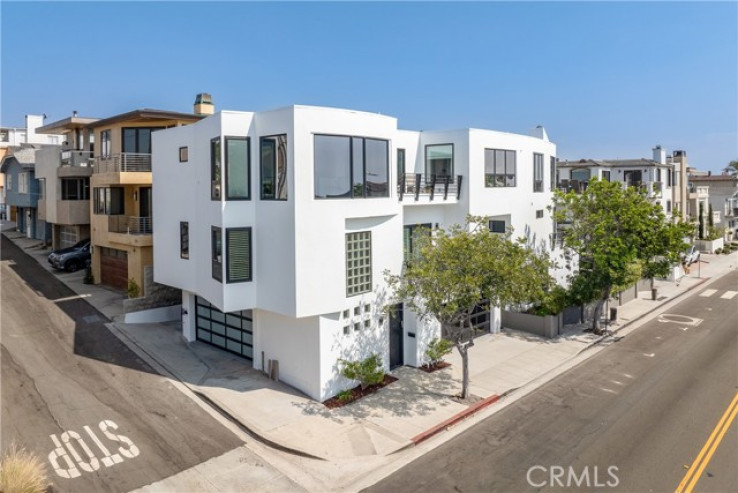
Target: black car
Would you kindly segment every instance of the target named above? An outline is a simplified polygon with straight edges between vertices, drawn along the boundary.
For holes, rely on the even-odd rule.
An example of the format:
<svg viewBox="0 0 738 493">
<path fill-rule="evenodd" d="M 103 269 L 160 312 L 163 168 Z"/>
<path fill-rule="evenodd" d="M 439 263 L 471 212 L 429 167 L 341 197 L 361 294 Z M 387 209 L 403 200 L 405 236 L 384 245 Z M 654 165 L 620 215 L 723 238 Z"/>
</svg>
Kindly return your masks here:
<svg viewBox="0 0 738 493">
<path fill-rule="evenodd" d="M 54 269 L 65 270 L 71 272 L 75 272 L 81 268 L 89 266 L 91 260 L 90 245 L 90 239 L 85 239 L 72 246 L 55 251 L 49 254 L 48 261 Z"/>
</svg>

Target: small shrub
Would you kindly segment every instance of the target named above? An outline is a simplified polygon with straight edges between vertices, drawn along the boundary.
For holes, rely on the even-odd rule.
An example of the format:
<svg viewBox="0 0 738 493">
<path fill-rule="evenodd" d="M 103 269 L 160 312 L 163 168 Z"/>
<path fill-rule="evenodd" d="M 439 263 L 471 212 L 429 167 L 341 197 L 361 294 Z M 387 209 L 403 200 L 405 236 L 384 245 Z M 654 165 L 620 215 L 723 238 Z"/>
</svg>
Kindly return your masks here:
<svg viewBox="0 0 738 493">
<path fill-rule="evenodd" d="M 718 248 L 715 250 L 715 254 L 721 254 L 723 250 L 722 248 Z"/>
<path fill-rule="evenodd" d="M 440 363 L 445 355 L 449 354 L 452 350 L 453 346 L 452 342 L 448 340 L 440 338 L 435 338 L 430 341 L 424 354 L 430 359 L 430 365 L 434 365 Z"/>
<path fill-rule="evenodd" d="M 135 279 L 129 277 L 128 282 L 127 289 L 127 293 L 129 298 L 135 298 L 139 297 L 140 292 L 140 288 Z"/>
<path fill-rule="evenodd" d="M 730 254 L 732 250 L 731 248 L 723 248 L 722 253 L 725 254 Z"/>
<path fill-rule="evenodd" d="M 340 370 L 341 375 L 349 379 L 359 381 L 363 389 L 383 382 L 385 374 L 382 365 L 382 361 L 378 355 L 375 353 L 363 360 L 355 361 L 348 361 L 340 358 L 339 361 L 344 367 Z"/>
<path fill-rule="evenodd" d="M 338 398 L 340 402 L 345 403 L 349 402 L 352 398 L 352 393 L 350 389 L 348 389 L 342 391 L 338 393 Z"/>
<path fill-rule="evenodd" d="M 532 309 L 531 313 L 541 316 L 550 315 L 555 315 L 561 313 L 569 304 L 570 300 L 567 290 L 562 287 L 557 285 L 547 292 L 546 293 L 540 305 Z"/>
<path fill-rule="evenodd" d="M 49 483 L 44 464 L 33 454 L 27 451 L 23 448 L 18 448 L 15 443 L 11 443 L 9 448 L 0 460 L 0 491 L 7 493 L 43 493 L 47 491 Z"/>
<path fill-rule="evenodd" d="M 87 267 L 85 271 L 85 275 L 83 279 L 83 283 L 86 284 L 94 284 L 94 277 L 92 273 L 92 269 L 91 267 Z"/>
</svg>

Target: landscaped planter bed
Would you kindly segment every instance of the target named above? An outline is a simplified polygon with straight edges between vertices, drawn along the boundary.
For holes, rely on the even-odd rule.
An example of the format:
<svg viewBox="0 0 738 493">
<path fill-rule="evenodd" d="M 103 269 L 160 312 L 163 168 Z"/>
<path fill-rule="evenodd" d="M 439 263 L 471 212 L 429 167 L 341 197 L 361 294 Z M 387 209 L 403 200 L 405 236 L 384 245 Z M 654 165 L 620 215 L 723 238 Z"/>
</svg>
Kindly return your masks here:
<svg viewBox="0 0 738 493">
<path fill-rule="evenodd" d="M 369 386 L 364 389 L 359 385 L 351 390 L 351 398 L 342 400 L 337 396 L 335 396 L 323 402 L 323 403 L 327 408 L 332 409 L 338 408 L 344 406 L 373 393 L 382 388 L 398 380 L 397 378 L 386 374 L 382 383 Z"/>
<path fill-rule="evenodd" d="M 451 366 L 451 363 L 446 362 L 442 361 L 435 364 L 425 364 L 417 368 L 427 373 L 432 373 L 441 369 Z"/>
</svg>

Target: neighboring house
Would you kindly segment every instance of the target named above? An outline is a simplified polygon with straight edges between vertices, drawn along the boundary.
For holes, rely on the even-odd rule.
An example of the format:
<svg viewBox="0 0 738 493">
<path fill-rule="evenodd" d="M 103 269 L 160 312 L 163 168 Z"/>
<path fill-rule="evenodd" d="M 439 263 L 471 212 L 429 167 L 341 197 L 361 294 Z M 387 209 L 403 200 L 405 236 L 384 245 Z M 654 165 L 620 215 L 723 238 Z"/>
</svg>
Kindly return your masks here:
<svg viewBox="0 0 738 493">
<path fill-rule="evenodd" d="M 548 209 L 554 177 L 556 147 L 539 127 L 535 137 L 477 129 L 423 132 L 398 130 L 396 118 L 377 114 L 324 107 L 296 106 L 258 113 L 223 111 L 192 125 L 154 133 L 154 269 L 155 281 L 182 289 L 182 331 L 188 341 L 204 341 L 249 359 L 255 368 L 278 373 L 279 379 L 322 401 L 350 385 L 339 373 L 338 358 L 359 359 L 378 352 L 386 367 L 423 364 L 428 341 L 439 334 L 436 324 L 420 325 L 413 314 L 397 306 L 387 311 L 389 296 L 383 272 L 401 273 L 405 256 L 410 254 L 418 226 L 447 226 L 464 222 L 467 213 L 491 216 L 490 228 L 501 233 L 510 228 L 540 249 L 549 249 L 554 228 Z M 499 330 L 499 310 L 479 311 L 479 332 Z"/>
<path fill-rule="evenodd" d="M 43 125 L 45 115 L 25 115 L 25 127 L 0 127 L 0 162 L 8 153 L 10 147 L 16 147 L 27 144 L 57 145 L 61 143 L 62 136 L 58 135 L 46 135 L 37 133 L 37 129 Z M 0 204 L 6 204 L 5 191 L 5 175 L 0 173 Z M 9 208 L 8 212 L 8 219 L 16 221 L 16 208 Z"/>
<path fill-rule="evenodd" d="M 689 181 L 696 194 L 700 188 L 707 187 L 707 203 L 713 207 L 713 221 L 716 226 L 727 229 L 726 234 L 726 239 L 731 240 L 738 237 L 738 176 L 725 174 L 719 175 L 713 175 L 709 173 L 696 176 L 690 176 Z"/>
<path fill-rule="evenodd" d="M 152 232 L 152 134 L 159 130 L 190 124 L 201 119 L 203 115 L 148 109 L 139 109 L 92 122 L 87 125 L 95 144 L 93 156 L 93 171 L 90 179 L 91 207 L 92 273 L 96 283 L 102 283 L 120 289 L 126 289 L 130 278 L 139 286 L 141 295 L 145 295 L 144 269 L 153 263 Z"/>
<path fill-rule="evenodd" d="M 6 199 L 8 207 L 12 211 L 11 220 L 15 220 L 18 231 L 25 234 L 29 238 L 45 240 L 48 236 L 45 222 L 38 217 L 38 202 L 40 193 L 39 182 L 35 176 L 35 155 L 38 147 L 25 143 L 22 147 L 10 147 L 0 166 L 0 172 L 5 176 L 6 184 Z"/>
<path fill-rule="evenodd" d="M 675 150 L 671 156 L 668 156 L 667 161 L 673 168 L 672 190 L 673 216 L 687 218 L 688 203 L 689 199 L 688 186 L 688 164 L 686 151 L 682 150 Z M 657 147 L 663 157 L 663 152 L 660 147 Z"/>
<path fill-rule="evenodd" d="M 94 123 L 97 119 L 78 117 L 75 112 L 73 116 L 38 128 L 36 132 L 62 135 L 64 139 L 61 146 L 36 151 L 36 175 L 40 182 L 41 196 L 38 205 L 39 218 L 51 225 L 51 243 L 54 250 L 71 246 L 84 239 L 90 238 L 90 177 L 92 173 L 92 138 L 88 125 Z"/>
<path fill-rule="evenodd" d="M 590 179 L 595 178 L 602 180 L 618 182 L 628 187 L 642 187 L 653 200 L 660 204 L 665 214 L 670 218 L 673 213 L 673 195 L 672 191 L 674 177 L 672 165 L 667 163 L 665 155 L 661 147 L 657 146 L 654 150 L 654 159 L 604 159 L 600 160 L 588 159 L 583 159 L 576 161 L 557 161 L 557 182 L 559 189 L 584 191 Z"/>
</svg>

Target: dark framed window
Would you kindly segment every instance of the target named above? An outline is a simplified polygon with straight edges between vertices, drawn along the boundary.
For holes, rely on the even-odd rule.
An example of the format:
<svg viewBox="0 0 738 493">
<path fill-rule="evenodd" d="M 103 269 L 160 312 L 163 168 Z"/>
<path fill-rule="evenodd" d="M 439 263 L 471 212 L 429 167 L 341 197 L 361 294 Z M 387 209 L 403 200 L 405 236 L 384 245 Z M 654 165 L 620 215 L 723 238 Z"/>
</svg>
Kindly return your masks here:
<svg viewBox="0 0 738 493">
<path fill-rule="evenodd" d="M 660 168 L 657 168 L 656 171 L 656 182 L 661 182 L 662 180 L 662 173 Z"/>
<path fill-rule="evenodd" d="M 189 222 L 180 222 L 180 257 L 183 259 L 189 259 Z"/>
<path fill-rule="evenodd" d="M 667 182 L 666 185 L 667 187 L 671 187 L 672 185 L 672 180 L 673 176 L 671 171 L 667 170 L 666 171 L 665 173 Z"/>
<path fill-rule="evenodd" d="M 44 200 L 46 197 L 46 179 L 44 178 L 38 178 L 39 186 L 39 199 Z"/>
<path fill-rule="evenodd" d="M 500 149 L 485 149 L 485 187 L 516 187 L 516 151 Z"/>
<path fill-rule="evenodd" d="M 124 212 L 124 189 L 121 187 L 96 187 L 93 191 L 93 214 L 112 215 L 122 215 Z"/>
<path fill-rule="evenodd" d="M 215 138 L 211 139 L 210 145 L 211 165 L 211 200 L 221 200 L 222 196 L 221 191 L 221 140 L 219 136 Z"/>
<path fill-rule="evenodd" d="M 543 181 L 544 177 L 543 158 L 543 154 L 538 153 L 534 153 L 533 156 L 534 171 L 533 192 L 543 192 Z"/>
<path fill-rule="evenodd" d="M 557 180 L 556 159 L 553 155 L 550 158 L 550 189 L 552 190 L 556 189 Z"/>
<path fill-rule="evenodd" d="M 250 139 L 247 137 L 233 137 L 225 136 L 225 164 L 226 200 L 250 200 Z"/>
<path fill-rule="evenodd" d="M 406 172 L 406 149 L 397 149 L 397 171 L 398 181 Z"/>
<path fill-rule="evenodd" d="M 536 218 L 543 218 L 544 216 L 544 211 L 542 210 L 536 210 Z"/>
<path fill-rule="evenodd" d="M 61 178 L 61 184 L 62 200 L 90 200 L 90 191 L 89 178 L 77 178 L 73 179 Z"/>
<path fill-rule="evenodd" d="M 604 171 L 603 169 L 602 174 L 602 180 L 605 181 L 611 181 L 611 173 L 608 169 L 608 171 Z"/>
<path fill-rule="evenodd" d="M 315 199 L 336 198 L 364 198 L 389 196 L 389 141 L 370 138 L 326 135 L 314 135 L 314 173 Z"/>
<path fill-rule="evenodd" d="M 666 203 L 666 211 L 667 213 L 671 213 L 672 211 L 672 204 L 671 200 L 667 200 Z"/>
<path fill-rule="evenodd" d="M 188 147 L 186 146 L 182 146 L 184 147 L 179 147 L 179 162 L 182 163 L 188 162 Z"/>
<path fill-rule="evenodd" d="M 122 152 L 127 153 L 140 153 L 151 154 L 151 132 L 165 127 L 124 127 L 122 130 Z"/>
<path fill-rule="evenodd" d="M 437 182 L 442 182 L 447 178 L 453 183 L 454 163 L 454 144 L 432 144 L 425 146 L 425 179 L 426 183 L 431 183 L 434 176 Z"/>
<path fill-rule="evenodd" d="M 624 172 L 624 179 L 626 186 L 631 187 L 636 187 L 641 186 L 642 182 L 642 172 L 639 170 L 628 170 Z"/>
<path fill-rule="evenodd" d="M 226 283 L 246 282 L 252 280 L 252 275 L 251 262 L 252 258 L 251 249 L 251 227 L 226 228 L 226 259 L 227 263 L 226 272 Z"/>
<path fill-rule="evenodd" d="M 110 157 L 112 151 L 111 138 L 111 130 L 103 130 L 100 135 L 101 137 L 101 157 Z"/>
<path fill-rule="evenodd" d="M 421 234 L 426 235 L 430 235 L 432 230 L 432 224 L 428 223 L 423 224 L 409 225 L 403 226 L 403 253 L 405 262 L 417 257 L 419 253 L 417 244 Z"/>
<path fill-rule="evenodd" d="M 489 220 L 489 228 L 492 233 L 499 233 L 503 234 L 507 232 L 506 222 L 503 220 Z"/>
<path fill-rule="evenodd" d="M 212 271 L 212 277 L 222 283 L 222 231 L 220 227 L 211 226 L 211 249 Z"/>
<path fill-rule="evenodd" d="M 585 182 L 589 181 L 591 177 L 591 173 L 590 169 L 586 168 L 582 168 L 578 169 L 572 169 L 570 173 L 571 181 Z"/>
<path fill-rule="evenodd" d="M 346 293 L 348 297 L 371 291 L 372 287 L 372 261 L 371 238 L 371 231 L 349 233 L 346 234 Z"/>
<path fill-rule="evenodd" d="M 287 173 L 287 135 L 282 135 L 268 136 L 260 138 L 260 144 L 261 194 L 260 196 L 262 200 L 288 200 Z"/>
</svg>

